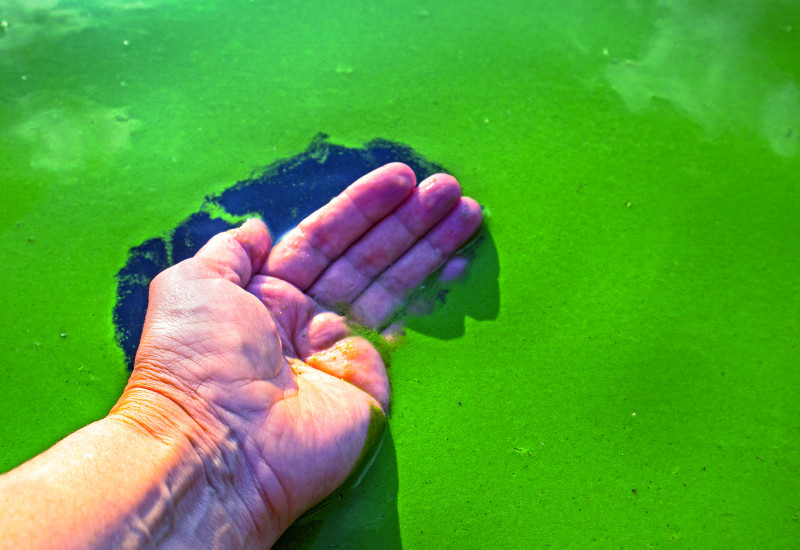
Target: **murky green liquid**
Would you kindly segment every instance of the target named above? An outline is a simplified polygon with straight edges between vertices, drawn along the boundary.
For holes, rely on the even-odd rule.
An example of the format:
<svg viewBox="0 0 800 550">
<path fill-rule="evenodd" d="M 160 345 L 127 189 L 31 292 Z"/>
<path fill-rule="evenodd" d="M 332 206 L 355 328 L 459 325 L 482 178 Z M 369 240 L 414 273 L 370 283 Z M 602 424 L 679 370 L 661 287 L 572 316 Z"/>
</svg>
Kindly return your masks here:
<svg viewBox="0 0 800 550">
<path fill-rule="evenodd" d="M 479 250 L 470 275 L 432 316 L 412 321 L 407 342 L 392 357 L 393 406 L 383 447 L 372 469 L 347 499 L 287 534 L 284 547 L 490 547 L 585 547 L 794 548 L 800 539 L 799 369 L 800 253 L 800 6 L 790 1 L 555 2 L 400 2 L 110 1 L 0 0 L 0 110 L 2 307 L 0 313 L 0 467 L 7 470 L 109 410 L 128 376 L 113 338 L 114 277 L 131 247 L 174 226 L 212 194 L 273 161 L 301 152 L 320 130 L 337 143 L 356 146 L 379 136 L 402 142 L 449 168 L 491 214 L 491 245 Z"/>
</svg>

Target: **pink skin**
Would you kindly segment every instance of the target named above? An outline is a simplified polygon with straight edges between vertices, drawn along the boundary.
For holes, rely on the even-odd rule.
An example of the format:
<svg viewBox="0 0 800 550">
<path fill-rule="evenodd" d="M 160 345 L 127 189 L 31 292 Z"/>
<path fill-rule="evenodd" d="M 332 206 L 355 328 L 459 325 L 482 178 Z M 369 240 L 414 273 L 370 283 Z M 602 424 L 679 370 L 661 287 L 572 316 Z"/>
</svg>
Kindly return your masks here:
<svg viewBox="0 0 800 550">
<path fill-rule="evenodd" d="M 418 186 L 407 200 L 392 213 L 375 225 L 371 231 L 352 246 L 334 262 L 327 269 L 309 290 L 309 294 L 322 304 L 352 303 L 369 285 L 374 279 L 421 238 L 426 232 L 453 208 L 460 199 L 461 191 L 456 179 L 446 175 L 438 175 L 427 179 Z"/>
<path fill-rule="evenodd" d="M 443 266 L 440 273 L 439 280 L 443 282 L 449 282 L 458 279 L 464 275 L 468 266 L 468 260 L 463 257 L 453 257 Z"/>
<path fill-rule="evenodd" d="M 380 354 L 364 339 L 351 336 L 345 319 L 320 304 L 349 304 L 356 319 L 370 326 L 381 326 L 405 299 L 406 294 L 440 266 L 475 233 L 481 222 L 480 207 L 472 200 L 464 197 L 452 176 L 434 175 L 416 189 L 413 172 L 403 164 L 390 164 L 366 175 L 301 224 L 273 247 L 265 224 L 253 218 L 239 228 L 215 236 L 193 257 L 163 272 L 151 284 L 149 306 L 135 367 L 122 401 L 147 389 L 177 402 L 207 433 L 223 435 L 242 451 L 246 484 L 236 489 L 246 501 L 255 528 L 284 530 L 294 519 L 335 490 L 347 478 L 363 450 L 372 408 L 389 409 L 389 381 Z"/>
</svg>

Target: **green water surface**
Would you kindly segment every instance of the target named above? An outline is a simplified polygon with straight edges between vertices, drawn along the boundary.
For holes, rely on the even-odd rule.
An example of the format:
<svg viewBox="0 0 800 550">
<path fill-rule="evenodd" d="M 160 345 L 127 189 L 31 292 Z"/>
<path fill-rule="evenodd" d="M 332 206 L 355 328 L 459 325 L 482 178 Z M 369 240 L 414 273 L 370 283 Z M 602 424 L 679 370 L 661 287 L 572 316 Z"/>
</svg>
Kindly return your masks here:
<svg viewBox="0 0 800 550">
<path fill-rule="evenodd" d="M 114 337 L 115 276 L 131 248 L 174 227 L 205 199 L 277 159 L 300 153 L 319 131 L 342 145 L 357 146 L 377 137 L 400 141 L 449 169 L 490 214 L 489 233 L 468 276 L 431 317 L 412 320 L 407 343 L 392 355 L 393 405 L 386 438 L 374 466 L 349 497 L 283 537 L 284 548 L 651 548 L 798 548 L 800 539 L 800 4 L 791 0 L 647 1 L 350 2 L 214 0 L 0 0 L 0 259 L 3 264 L 0 317 L 0 472 L 12 468 L 79 427 L 104 415 L 120 393 L 128 375 Z"/>
</svg>

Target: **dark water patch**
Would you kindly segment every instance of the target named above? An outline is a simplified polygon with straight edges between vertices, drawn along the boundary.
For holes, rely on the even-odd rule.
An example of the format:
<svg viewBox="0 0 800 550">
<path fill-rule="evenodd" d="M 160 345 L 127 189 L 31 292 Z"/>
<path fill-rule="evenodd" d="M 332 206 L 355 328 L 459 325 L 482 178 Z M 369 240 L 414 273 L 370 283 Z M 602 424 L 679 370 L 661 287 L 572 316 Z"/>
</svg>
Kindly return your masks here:
<svg viewBox="0 0 800 550">
<path fill-rule="evenodd" d="M 210 237 L 237 225 L 238 218 L 255 215 L 265 220 L 275 238 L 283 235 L 305 217 L 322 206 L 361 176 L 389 162 L 403 162 L 413 169 L 419 181 L 435 173 L 447 171 L 441 165 L 428 161 L 409 146 L 383 139 L 375 139 L 361 148 L 350 148 L 330 143 L 325 134 L 318 134 L 305 151 L 292 157 L 276 161 L 249 179 L 241 181 L 217 195 L 208 196 L 195 213 L 189 216 L 165 236 L 153 238 L 131 249 L 126 264 L 117 274 L 118 286 L 113 318 L 119 344 L 124 352 L 128 368 L 132 370 L 134 357 L 141 336 L 147 304 L 149 284 L 157 274 L 170 266 L 194 255 Z"/>
</svg>

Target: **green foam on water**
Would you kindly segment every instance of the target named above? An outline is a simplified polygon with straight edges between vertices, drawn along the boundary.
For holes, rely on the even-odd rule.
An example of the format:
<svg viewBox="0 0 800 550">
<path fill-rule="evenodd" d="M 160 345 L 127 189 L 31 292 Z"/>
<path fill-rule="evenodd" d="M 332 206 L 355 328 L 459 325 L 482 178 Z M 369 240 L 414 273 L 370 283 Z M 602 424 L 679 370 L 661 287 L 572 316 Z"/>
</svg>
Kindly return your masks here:
<svg viewBox="0 0 800 550">
<path fill-rule="evenodd" d="M 286 535 L 285 547 L 418 548 L 457 546 L 583 548 L 587 547 L 794 548 L 800 534 L 800 447 L 797 440 L 800 349 L 797 345 L 800 199 L 797 103 L 800 75 L 800 6 L 795 2 L 692 2 L 508 1 L 485 5 L 452 1 L 364 3 L 162 2 L 143 1 L 138 8 L 118 2 L 61 4 L 49 18 L 37 12 L 53 2 L 10 3 L 0 15 L 9 25 L 0 38 L 4 100 L 0 105 L 0 156 L 4 160 L 0 226 L 0 257 L 5 261 L 0 316 L 0 466 L 8 470 L 109 410 L 129 374 L 114 340 L 115 277 L 132 247 L 175 226 L 205 200 L 274 160 L 301 153 L 320 130 L 340 145 L 359 146 L 378 135 L 404 143 L 451 169 L 465 190 L 492 212 L 491 247 L 479 245 L 468 279 L 451 286 L 446 305 L 409 323 L 405 343 L 391 354 L 392 414 L 376 461 L 346 500 Z"/>
</svg>

